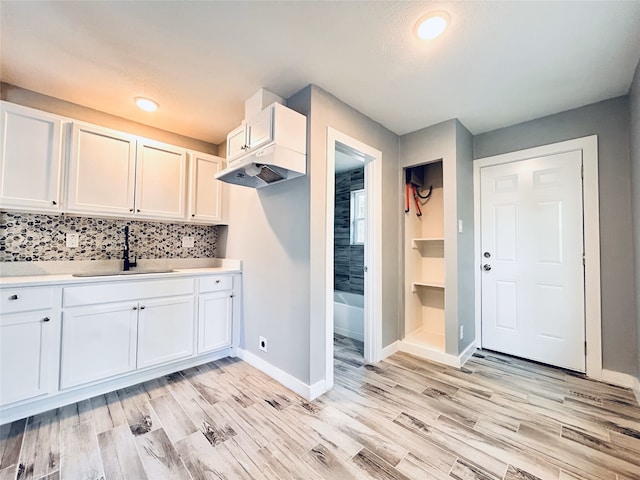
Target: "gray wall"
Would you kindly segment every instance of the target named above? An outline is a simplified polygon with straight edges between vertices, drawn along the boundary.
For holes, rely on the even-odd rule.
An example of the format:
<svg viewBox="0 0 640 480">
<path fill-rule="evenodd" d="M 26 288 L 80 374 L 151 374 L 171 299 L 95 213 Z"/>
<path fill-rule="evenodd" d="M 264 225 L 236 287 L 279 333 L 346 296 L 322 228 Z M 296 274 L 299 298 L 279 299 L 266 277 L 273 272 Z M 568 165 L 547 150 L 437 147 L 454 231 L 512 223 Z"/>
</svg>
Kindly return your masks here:
<svg viewBox="0 0 640 480">
<path fill-rule="evenodd" d="M 473 135 L 457 120 L 455 125 L 456 157 L 457 207 L 457 218 L 463 221 L 463 232 L 457 234 L 458 242 L 457 247 L 458 265 L 457 284 L 458 292 L 458 330 L 451 332 L 453 341 L 457 342 L 457 351 L 460 355 L 475 339 L 475 304 L 474 259 L 474 202 L 473 179 Z M 464 336 L 462 340 L 459 339 L 459 327 L 464 326 Z M 447 343 L 449 343 L 449 331 L 447 331 Z"/>
<path fill-rule="evenodd" d="M 400 289 L 398 266 L 399 261 L 400 219 L 401 200 L 398 167 L 398 136 L 315 85 L 310 85 L 290 99 L 288 103 L 290 107 L 309 115 L 310 123 L 308 146 L 308 157 L 310 189 L 310 204 L 307 213 L 311 220 L 310 231 L 306 240 L 310 247 L 310 283 L 309 310 L 304 318 L 310 320 L 310 382 L 314 383 L 325 378 L 325 329 L 326 267 L 325 262 L 326 236 L 327 134 L 327 128 L 331 127 L 382 152 L 382 212 L 382 241 L 383 261 L 380 267 L 383 281 L 382 288 L 382 347 L 398 339 L 398 329 Z M 306 238 L 300 237 L 302 243 Z M 298 361 L 293 357 L 292 362 Z"/>
<path fill-rule="evenodd" d="M 640 62 L 639 62 L 629 94 L 630 104 L 630 143 L 632 183 L 632 205 L 634 232 L 635 276 L 636 320 L 637 324 L 638 350 L 638 358 L 636 375 L 640 380 Z"/>
<path fill-rule="evenodd" d="M 629 98 L 624 96 L 486 133 L 474 136 L 474 158 L 480 158 L 596 134 L 598 135 L 600 208 L 603 368 L 635 375 L 638 362 L 638 344 L 636 340 L 636 313 L 634 281 L 631 199 L 629 144 Z"/>
<path fill-rule="evenodd" d="M 352 170 L 335 174 L 334 230 L 334 290 L 363 295 L 364 291 L 364 245 L 351 245 L 351 191 L 364 189 L 364 167 Z"/>
</svg>

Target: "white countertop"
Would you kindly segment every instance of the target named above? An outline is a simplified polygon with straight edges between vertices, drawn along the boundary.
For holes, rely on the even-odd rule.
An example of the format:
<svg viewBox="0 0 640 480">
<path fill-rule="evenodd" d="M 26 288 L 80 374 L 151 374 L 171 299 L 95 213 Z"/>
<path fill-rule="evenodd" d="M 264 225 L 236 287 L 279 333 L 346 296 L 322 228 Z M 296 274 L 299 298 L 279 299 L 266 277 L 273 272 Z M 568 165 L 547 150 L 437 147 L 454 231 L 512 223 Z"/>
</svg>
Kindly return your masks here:
<svg viewBox="0 0 640 480">
<path fill-rule="evenodd" d="M 99 275 L 100 272 L 120 270 L 121 261 L 87 262 L 18 262 L 22 265 L 4 265 L 0 272 L 0 288 L 35 286 L 53 286 L 75 284 L 121 281 L 139 281 L 153 279 L 219 274 L 225 274 L 242 273 L 242 264 L 241 260 L 225 259 L 193 259 L 189 260 L 171 259 L 164 259 L 151 261 L 141 262 L 138 268 L 147 269 L 162 269 L 173 270 L 170 272 L 121 275 Z M 96 276 L 75 277 L 73 273 L 88 273 L 96 273 Z"/>
</svg>

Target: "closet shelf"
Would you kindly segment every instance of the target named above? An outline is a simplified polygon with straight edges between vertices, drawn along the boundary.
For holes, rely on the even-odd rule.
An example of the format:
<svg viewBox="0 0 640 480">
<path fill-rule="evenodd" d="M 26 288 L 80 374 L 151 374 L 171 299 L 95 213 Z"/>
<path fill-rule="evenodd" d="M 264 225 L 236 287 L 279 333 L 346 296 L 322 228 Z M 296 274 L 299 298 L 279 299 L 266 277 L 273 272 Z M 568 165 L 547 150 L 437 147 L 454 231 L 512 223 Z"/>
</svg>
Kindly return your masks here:
<svg viewBox="0 0 640 480">
<path fill-rule="evenodd" d="M 412 292 L 416 291 L 418 287 L 433 288 L 445 289 L 445 283 L 442 281 L 436 281 L 428 280 L 426 281 L 416 282 L 412 282 Z"/>
<path fill-rule="evenodd" d="M 433 243 L 444 242 L 444 238 L 438 237 L 428 237 L 424 238 L 413 238 L 412 241 L 412 248 L 414 249 L 418 249 L 420 244 L 426 244 Z"/>
</svg>

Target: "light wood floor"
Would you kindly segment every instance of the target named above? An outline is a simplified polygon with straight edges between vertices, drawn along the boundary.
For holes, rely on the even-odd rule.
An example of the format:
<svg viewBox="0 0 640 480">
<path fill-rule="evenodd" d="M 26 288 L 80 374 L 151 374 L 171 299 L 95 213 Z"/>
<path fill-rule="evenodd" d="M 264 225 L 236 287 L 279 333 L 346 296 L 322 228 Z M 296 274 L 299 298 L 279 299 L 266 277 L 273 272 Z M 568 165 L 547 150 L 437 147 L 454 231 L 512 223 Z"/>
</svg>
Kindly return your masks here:
<svg viewBox="0 0 640 480">
<path fill-rule="evenodd" d="M 591 381 L 567 372 L 488 352 L 477 353 L 462 370 L 437 365 L 400 353 L 375 366 L 362 364 L 362 345 L 336 337 L 336 387 L 320 399 L 310 404 L 242 361 L 226 359 L 2 426 L 0 430 L 0 480 L 15 479 L 79 480 L 102 479 L 306 479 L 529 479 L 596 479 L 619 480 L 640 479 L 640 410 L 630 391 Z"/>
</svg>

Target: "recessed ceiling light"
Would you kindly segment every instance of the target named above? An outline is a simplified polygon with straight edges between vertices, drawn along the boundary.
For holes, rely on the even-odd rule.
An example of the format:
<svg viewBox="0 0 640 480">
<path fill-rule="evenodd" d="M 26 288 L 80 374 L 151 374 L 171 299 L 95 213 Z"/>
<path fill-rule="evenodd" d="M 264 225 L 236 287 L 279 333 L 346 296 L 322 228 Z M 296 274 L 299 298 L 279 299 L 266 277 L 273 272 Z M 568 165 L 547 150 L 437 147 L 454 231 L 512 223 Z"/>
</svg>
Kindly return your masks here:
<svg viewBox="0 0 640 480">
<path fill-rule="evenodd" d="M 449 16 L 443 12 L 433 12 L 424 16 L 416 23 L 415 32 L 418 37 L 423 40 L 431 40 L 441 35 L 445 30 L 449 22 Z"/>
<path fill-rule="evenodd" d="M 136 97 L 134 100 L 138 107 L 144 110 L 149 112 L 153 112 L 157 110 L 158 106 L 159 106 L 158 103 L 150 99 L 142 97 Z"/>
</svg>

